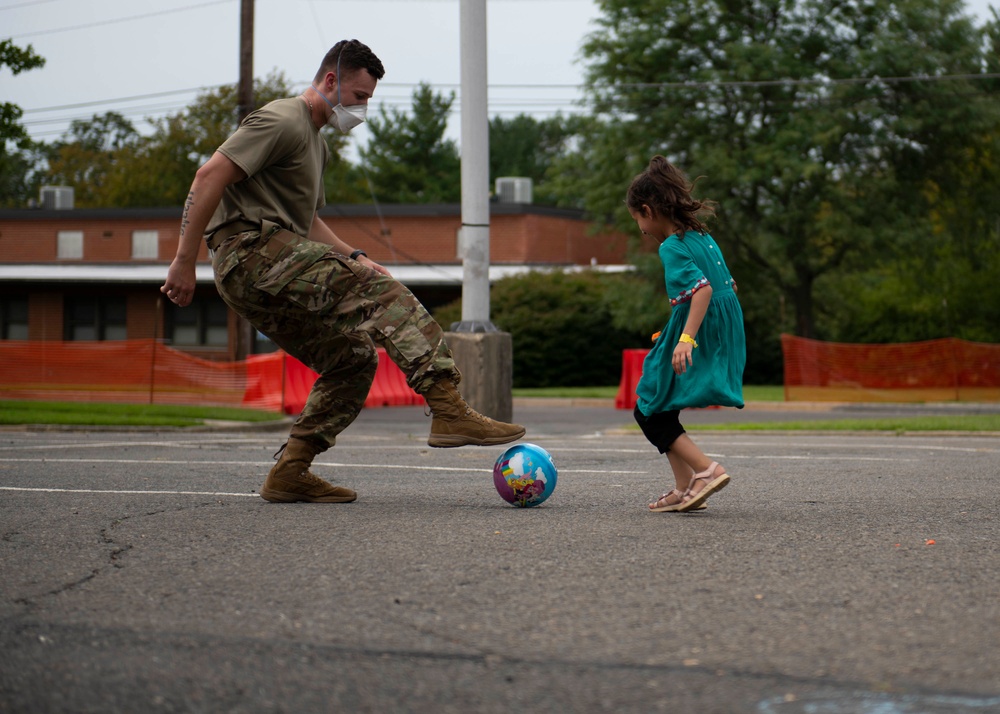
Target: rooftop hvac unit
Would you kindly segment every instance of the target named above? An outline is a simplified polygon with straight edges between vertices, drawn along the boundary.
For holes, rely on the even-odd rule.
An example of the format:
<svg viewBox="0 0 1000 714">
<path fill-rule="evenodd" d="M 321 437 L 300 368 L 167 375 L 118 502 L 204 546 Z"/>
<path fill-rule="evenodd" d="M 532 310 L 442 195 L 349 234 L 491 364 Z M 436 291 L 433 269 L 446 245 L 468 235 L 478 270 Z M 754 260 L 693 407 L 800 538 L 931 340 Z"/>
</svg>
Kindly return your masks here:
<svg viewBox="0 0 1000 714">
<path fill-rule="evenodd" d="M 40 202 L 43 209 L 66 210 L 74 209 L 74 188 L 66 186 L 42 186 L 40 190 Z"/>
<path fill-rule="evenodd" d="M 525 177 L 500 177 L 496 179 L 496 193 L 499 202 L 505 203 L 531 204 L 532 200 L 533 183 L 531 178 Z"/>
</svg>

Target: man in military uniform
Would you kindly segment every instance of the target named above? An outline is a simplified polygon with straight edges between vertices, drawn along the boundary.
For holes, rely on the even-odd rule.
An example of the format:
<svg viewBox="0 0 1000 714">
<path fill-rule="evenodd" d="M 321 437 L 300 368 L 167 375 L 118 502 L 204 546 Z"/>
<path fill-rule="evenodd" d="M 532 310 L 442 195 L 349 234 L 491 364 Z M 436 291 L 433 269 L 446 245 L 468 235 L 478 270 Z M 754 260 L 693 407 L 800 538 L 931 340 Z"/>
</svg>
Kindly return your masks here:
<svg viewBox="0 0 1000 714">
<path fill-rule="evenodd" d="M 384 72 L 381 61 L 362 42 L 340 41 L 325 56 L 311 86 L 299 97 L 276 100 L 249 115 L 237 130 L 197 172 L 184 207 L 178 249 L 161 291 L 178 306 L 190 305 L 195 287 L 195 263 L 202 236 L 212 251 L 216 286 L 227 304 L 286 351 L 320 374 L 261 490 L 261 497 L 274 502 L 349 502 L 356 499 L 355 491 L 328 483 L 308 470 L 316 455 L 334 446 L 337 435 L 353 422 L 363 406 L 376 371 L 378 343 L 407 376 L 408 384 L 428 401 L 433 416 L 428 444 L 437 447 L 504 444 L 524 436 L 522 426 L 495 421 L 472 410 L 457 391 L 460 376 L 439 326 L 409 291 L 363 252 L 345 244 L 316 214 L 325 203 L 322 174 L 330 154 L 319 130 L 328 123 L 345 133 L 363 121 L 367 104 Z"/>
</svg>

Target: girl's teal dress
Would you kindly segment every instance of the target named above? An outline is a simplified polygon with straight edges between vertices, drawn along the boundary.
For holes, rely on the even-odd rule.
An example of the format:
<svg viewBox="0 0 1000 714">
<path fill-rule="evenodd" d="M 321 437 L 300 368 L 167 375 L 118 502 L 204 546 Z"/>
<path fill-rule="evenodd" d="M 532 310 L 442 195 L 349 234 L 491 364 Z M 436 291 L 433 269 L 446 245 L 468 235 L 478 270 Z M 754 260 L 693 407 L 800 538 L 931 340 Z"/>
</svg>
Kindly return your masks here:
<svg viewBox="0 0 1000 714">
<path fill-rule="evenodd" d="M 726 406 L 743 408 L 742 381 L 746 358 L 746 344 L 742 312 L 734 287 L 734 282 L 717 243 L 710 235 L 688 230 L 683 236 L 671 235 L 660 245 L 659 254 L 664 267 L 666 286 L 672 307 L 670 319 L 643 363 L 642 375 L 636 389 L 638 409 L 647 417 L 662 412 L 693 407 Z M 712 286 L 712 299 L 695 339 L 699 346 L 693 350 L 693 363 L 682 376 L 675 374 L 672 365 L 672 355 L 681 335 L 689 313 L 691 297 L 707 285 Z"/>
</svg>

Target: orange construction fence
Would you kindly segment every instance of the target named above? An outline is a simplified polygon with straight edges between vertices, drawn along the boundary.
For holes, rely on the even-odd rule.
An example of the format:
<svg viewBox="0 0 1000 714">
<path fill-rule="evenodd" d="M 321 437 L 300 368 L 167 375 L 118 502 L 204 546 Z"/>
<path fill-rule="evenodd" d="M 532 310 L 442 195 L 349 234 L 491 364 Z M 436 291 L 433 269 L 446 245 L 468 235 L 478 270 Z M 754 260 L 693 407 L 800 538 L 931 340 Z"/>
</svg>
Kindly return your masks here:
<svg viewBox="0 0 1000 714">
<path fill-rule="evenodd" d="M 781 339 L 784 358 L 785 401 L 874 401 L 897 402 L 964 401 L 1000 401 L 1000 345 L 980 343 L 951 338 L 909 343 L 881 344 L 853 344 L 824 342 L 784 334 Z"/>
<path fill-rule="evenodd" d="M 201 359 L 153 340 L 127 340 L 91 342 L 28 341 L 0 341 L 0 399 L 113 402 L 161 404 L 219 405 L 280 411 L 289 415 L 300 412 L 318 375 L 296 359 L 282 352 L 254 356 L 239 362 L 217 362 Z M 420 405 L 425 401 L 409 387 L 401 370 L 379 349 L 379 364 L 365 407 Z"/>
<path fill-rule="evenodd" d="M 951 338 L 911 343 L 879 344 L 854 344 L 823 342 L 784 334 L 783 339 L 785 401 L 858 401 L 881 402 L 1000 401 L 1000 345 L 972 342 Z M 635 388 L 641 376 L 643 361 L 649 349 L 623 349 L 621 379 L 615 402 L 618 409 L 633 409 L 636 403 Z"/>
</svg>

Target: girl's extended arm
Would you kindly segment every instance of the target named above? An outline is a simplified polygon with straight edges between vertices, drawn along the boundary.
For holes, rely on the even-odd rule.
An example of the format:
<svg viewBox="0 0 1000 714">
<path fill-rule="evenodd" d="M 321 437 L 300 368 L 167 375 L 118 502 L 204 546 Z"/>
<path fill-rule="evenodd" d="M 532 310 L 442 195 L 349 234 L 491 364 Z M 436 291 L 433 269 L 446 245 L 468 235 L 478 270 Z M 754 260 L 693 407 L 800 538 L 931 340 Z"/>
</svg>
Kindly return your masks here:
<svg viewBox="0 0 1000 714">
<path fill-rule="evenodd" d="M 703 320 L 712 297 L 712 287 L 708 285 L 696 291 L 691 299 L 689 311 L 683 333 L 695 339 Z M 686 342 L 678 342 L 672 356 L 672 364 L 676 374 L 683 374 L 693 362 L 693 345 Z"/>
</svg>

